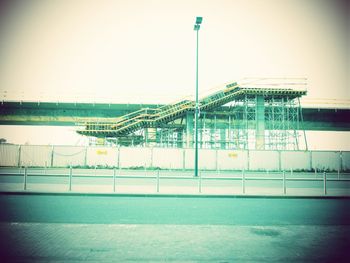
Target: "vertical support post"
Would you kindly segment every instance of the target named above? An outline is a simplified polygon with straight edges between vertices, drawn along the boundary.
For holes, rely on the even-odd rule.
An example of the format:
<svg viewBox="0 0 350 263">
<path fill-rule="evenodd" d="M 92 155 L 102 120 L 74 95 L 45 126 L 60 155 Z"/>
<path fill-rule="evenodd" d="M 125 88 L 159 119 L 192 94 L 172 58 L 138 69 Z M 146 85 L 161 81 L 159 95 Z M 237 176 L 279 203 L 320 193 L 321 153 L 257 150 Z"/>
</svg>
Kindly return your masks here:
<svg viewBox="0 0 350 263">
<path fill-rule="evenodd" d="M 231 115 L 229 115 L 228 118 L 228 149 L 231 149 Z"/>
<path fill-rule="evenodd" d="M 245 194 L 245 169 L 242 169 L 242 193 Z"/>
<path fill-rule="evenodd" d="M 19 145 L 18 150 L 18 159 L 17 166 L 20 167 L 21 167 L 21 153 L 22 147 L 23 146 Z"/>
<path fill-rule="evenodd" d="M 87 154 L 88 148 L 86 145 L 85 149 L 84 160 L 84 165 L 86 168 L 87 164 Z"/>
<path fill-rule="evenodd" d="M 73 190 L 72 189 L 72 167 L 70 164 L 69 175 L 69 191 Z"/>
<path fill-rule="evenodd" d="M 291 167 L 290 171 L 292 177 L 293 175 L 293 169 Z"/>
<path fill-rule="evenodd" d="M 226 143 L 227 145 L 226 136 L 226 129 L 225 127 L 221 129 L 220 130 L 220 148 L 222 149 L 226 149 Z"/>
<path fill-rule="evenodd" d="M 327 182 L 326 173 L 325 170 L 323 174 L 324 184 L 324 195 L 327 195 Z"/>
<path fill-rule="evenodd" d="M 202 174 L 200 171 L 199 176 L 199 193 L 203 192 L 202 191 Z"/>
<path fill-rule="evenodd" d="M 286 194 L 286 175 L 284 170 L 283 173 L 283 194 Z"/>
<path fill-rule="evenodd" d="M 153 151 L 154 150 L 153 145 L 150 149 L 150 163 L 149 167 L 152 168 L 153 166 L 153 154 L 154 156 Z"/>
<path fill-rule="evenodd" d="M 113 192 L 115 192 L 116 188 L 116 169 L 114 166 L 113 173 Z"/>
<path fill-rule="evenodd" d="M 343 153 L 340 151 L 339 155 L 340 159 L 339 157 L 339 162 L 337 174 L 338 180 L 340 179 L 340 170 L 342 170 L 343 157 Z"/>
<path fill-rule="evenodd" d="M 54 162 L 54 146 L 52 146 L 51 151 L 51 157 L 50 166 L 52 169 Z"/>
<path fill-rule="evenodd" d="M 156 186 L 157 190 L 157 193 L 159 193 L 159 181 L 160 177 L 159 179 L 160 175 L 160 171 L 158 169 L 157 171 L 157 188 Z"/>
<path fill-rule="evenodd" d="M 27 190 L 27 166 L 25 166 L 24 169 L 24 190 Z"/>
<path fill-rule="evenodd" d="M 265 149 L 265 102 L 264 97 L 263 95 L 259 95 L 257 96 L 256 97 L 256 110 L 255 114 L 256 124 L 256 134 L 255 147 L 257 150 L 261 150 Z"/>
<path fill-rule="evenodd" d="M 199 33 L 199 26 L 197 31 L 196 29 L 197 42 L 196 43 L 196 91 L 195 100 L 196 98 L 195 105 L 195 160 L 194 169 L 195 167 L 194 176 L 197 177 L 198 175 L 198 116 L 199 111 L 198 92 L 198 51 Z"/>
<path fill-rule="evenodd" d="M 149 134 L 148 133 L 148 128 L 145 128 L 144 130 L 144 134 L 145 138 L 144 147 L 145 147 L 149 146 L 148 141 Z"/>
<path fill-rule="evenodd" d="M 118 147 L 117 160 L 117 166 L 120 172 L 120 146 Z"/>
<path fill-rule="evenodd" d="M 317 178 L 317 168 L 315 166 L 315 178 Z"/>
</svg>

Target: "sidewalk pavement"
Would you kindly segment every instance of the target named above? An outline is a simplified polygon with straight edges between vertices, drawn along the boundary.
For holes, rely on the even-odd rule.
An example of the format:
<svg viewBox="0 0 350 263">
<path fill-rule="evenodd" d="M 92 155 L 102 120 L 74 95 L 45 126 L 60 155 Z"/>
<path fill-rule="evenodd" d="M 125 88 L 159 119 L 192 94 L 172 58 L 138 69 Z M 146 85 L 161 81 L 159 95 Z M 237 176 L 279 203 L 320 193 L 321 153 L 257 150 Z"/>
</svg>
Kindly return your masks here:
<svg viewBox="0 0 350 263">
<path fill-rule="evenodd" d="M 196 183 L 190 186 L 183 185 L 177 186 L 160 184 L 158 192 L 156 184 L 140 185 L 124 185 L 116 184 L 115 191 L 113 191 L 113 185 L 87 185 L 89 184 L 72 185 L 72 189 L 70 191 L 68 185 L 62 184 L 28 184 L 25 191 L 24 188 L 23 183 L 0 183 L 0 192 L 17 192 L 40 193 L 54 193 L 67 194 L 71 193 L 94 194 L 121 194 L 170 195 L 187 195 L 210 196 L 218 196 L 222 195 L 227 196 L 287 196 L 291 197 L 294 196 L 298 197 L 302 196 L 311 197 L 320 197 L 324 196 L 335 197 L 339 197 L 343 196 L 350 197 L 350 188 L 334 188 L 328 189 L 325 196 L 323 186 L 316 188 L 309 188 L 305 187 L 301 188 L 286 188 L 286 192 L 285 194 L 282 187 L 264 187 L 246 186 L 244 193 L 239 181 L 236 185 L 220 186 L 209 186 L 202 183 L 201 187 Z"/>
</svg>

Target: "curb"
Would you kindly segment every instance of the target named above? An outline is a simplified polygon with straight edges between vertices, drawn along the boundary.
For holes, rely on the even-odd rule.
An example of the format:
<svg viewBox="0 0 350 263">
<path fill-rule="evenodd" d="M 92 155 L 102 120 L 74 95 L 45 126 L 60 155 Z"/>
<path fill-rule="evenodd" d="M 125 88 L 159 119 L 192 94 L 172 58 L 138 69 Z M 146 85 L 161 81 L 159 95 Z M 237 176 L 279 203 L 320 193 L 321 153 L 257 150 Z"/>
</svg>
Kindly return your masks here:
<svg viewBox="0 0 350 263">
<path fill-rule="evenodd" d="M 224 194 L 222 195 L 212 194 L 163 194 L 149 193 L 151 194 L 143 193 L 103 193 L 71 192 L 53 192 L 31 191 L 0 191 L 0 195 L 26 195 L 57 196 L 85 196 L 108 197 L 144 197 L 155 198 L 159 197 L 166 198 L 233 198 L 231 199 L 238 198 L 240 199 L 245 198 L 250 199 L 248 198 L 278 199 L 350 199 L 350 196 L 335 196 L 311 195 L 307 196 L 303 195 L 248 195 L 250 194 L 243 195 L 239 194 L 235 195 L 234 194 L 230 195 Z"/>
</svg>

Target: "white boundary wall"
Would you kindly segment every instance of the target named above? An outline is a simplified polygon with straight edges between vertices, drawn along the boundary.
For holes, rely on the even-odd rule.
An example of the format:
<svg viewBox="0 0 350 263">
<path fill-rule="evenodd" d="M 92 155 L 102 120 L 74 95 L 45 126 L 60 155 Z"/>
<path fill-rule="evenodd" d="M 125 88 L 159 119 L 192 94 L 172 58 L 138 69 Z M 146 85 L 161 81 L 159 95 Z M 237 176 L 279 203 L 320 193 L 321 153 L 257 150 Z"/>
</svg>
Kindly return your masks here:
<svg viewBox="0 0 350 263">
<path fill-rule="evenodd" d="M 110 167 L 114 167 L 118 166 L 118 148 L 106 147 L 88 147 L 86 150 L 86 165 L 91 166 L 99 166 Z"/>
<path fill-rule="evenodd" d="M 22 145 L 20 149 L 20 165 L 23 166 L 34 166 L 47 167 L 51 166 L 52 154 L 52 146 L 48 146 Z"/>
<path fill-rule="evenodd" d="M 340 152 L 328 151 L 318 151 L 316 152 L 312 152 L 312 159 L 311 157 L 312 163 L 312 168 L 319 170 L 337 170 L 341 168 L 341 157 Z"/>
<path fill-rule="evenodd" d="M 350 170 L 350 152 L 342 152 L 342 170 Z"/>
<path fill-rule="evenodd" d="M 311 164 L 311 152 L 307 151 L 282 151 L 280 152 L 281 158 L 281 170 L 291 170 L 289 169 L 298 170 L 310 170 L 312 169 Z"/>
<path fill-rule="evenodd" d="M 280 169 L 279 152 L 277 151 L 249 151 L 249 170 L 278 170 Z"/>
<path fill-rule="evenodd" d="M 86 164 L 86 147 L 72 146 L 54 146 L 52 150 L 52 166 L 55 167 L 80 166 L 85 166 Z"/>
<path fill-rule="evenodd" d="M 92 147 L 72 146 L 12 145 L 4 144 L 0 146 L 0 166 L 8 166 L 12 167 L 21 166 L 59 167 L 76 166 L 91 166 L 133 168 L 150 168 L 173 169 L 181 170 L 194 168 L 194 149 L 169 148 L 115 147 Z M 204 170 L 267 170 L 271 171 L 278 170 L 302 170 L 307 171 L 315 169 L 319 171 L 323 170 L 334 171 L 340 170 L 345 171 L 350 170 L 350 152 L 320 151 L 263 151 L 253 150 L 249 151 L 229 150 L 199 149 L 199 169 Z"/>
<path fill-rule="evenodd" d="M 198 168 L 202 170 L 215 170 L 216 168 L 216 150 L 208 149 L 199 149 L 198 154 Z M 184 149 L 185 153 L 184 161 L 185 165 L 185 169 L 194 169 L 194 159 L 195 153 L 194 149 Z"/>
<path fill-rule="evenodd" d="M 129 168 L 144 167 L 148 168 L 151 167 L 152 159 L 152 148 L 146 148 L 136 147 L 134 148 L 130 147 L 123 147 L 119 148 L 119 161 L 117 166 L 118 166 L 122 168 Z"/>
<path fill-rule="evenodd" d="M 243 170 L 248 170 L 249 161 L 248 156 L 248 151 L 225 150 L 218 150 L 217 153 L 217 169 L 220 170 L 240 170 L 245 169 Z"/>
<path fill-rule="evenodd" d="M 18 166 L 19 156 L 19 146 L 17 145 L 13 145 L 1 144 L 0 147 L 0 166 Z"/>
<path fill-rule="evenodd" d="M 162 169 L 183 169 L 184 167 L 184 153 L 183 149 L 169 148 L 153 148 L 152 161 L 152 167 L 158 167 Z"/>
</svg>

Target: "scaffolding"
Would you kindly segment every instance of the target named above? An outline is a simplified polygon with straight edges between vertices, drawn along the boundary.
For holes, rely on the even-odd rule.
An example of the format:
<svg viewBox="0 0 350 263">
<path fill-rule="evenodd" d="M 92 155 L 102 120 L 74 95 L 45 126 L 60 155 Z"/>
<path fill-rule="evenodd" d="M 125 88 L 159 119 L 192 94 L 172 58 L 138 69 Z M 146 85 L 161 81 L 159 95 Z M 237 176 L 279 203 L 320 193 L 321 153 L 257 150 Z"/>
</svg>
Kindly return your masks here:
<svg viewBox="0 0 350 263">
<path fill-rule="evenodd" d="M 249 149 L 268 150 L 299 150 L 302 115 L 299 98 L 306 94 L 306 89 L 291 89 L 288 85 L 295 84 L 304 85 L 304 79 L 298 82 L 294 81 L 280 83 L 278 87 L 269 83 L 258 81 L 252 82 L 265 85 L 265 87 L 257 87 L 240 85 L 235 82 L 224 86 L 224 88 L 209 95 L 200 100 L 200 113 L 198 126 L 199 130 L 199 147 L 205 149 L 234 149 L 245 150 Z M 105 138 L 107 142 L 117 145 L 147 146 L 183 148 L 194 148 L 194 102 L 190 100 L 183 100 L 179 102 L 154 109 L 144 109 L 122 116 L 116 121 L 108 123 L 94 122 L 84 123 L 85 129 L 77 132 L 88 136 Z M 304 131 L 304 139 L 307 148 L 305 133 Z M 245 85 L 252 84 L 246 81 Z"/>
</svg>

